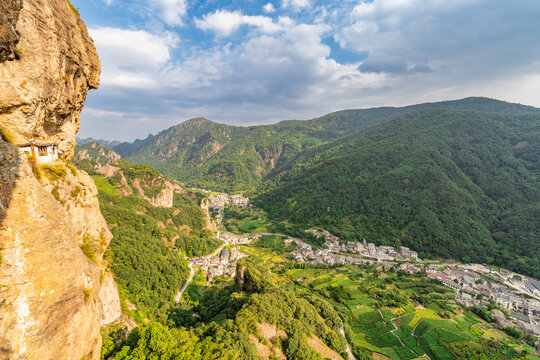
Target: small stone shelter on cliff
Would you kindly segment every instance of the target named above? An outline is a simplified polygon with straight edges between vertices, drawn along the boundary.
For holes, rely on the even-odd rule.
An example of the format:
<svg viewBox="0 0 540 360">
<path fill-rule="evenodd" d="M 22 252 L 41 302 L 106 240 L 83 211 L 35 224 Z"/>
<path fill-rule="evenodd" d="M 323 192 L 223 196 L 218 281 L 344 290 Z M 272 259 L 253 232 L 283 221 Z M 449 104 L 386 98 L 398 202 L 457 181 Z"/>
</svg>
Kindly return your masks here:
<svg viewBox="0 0 540 360">
<path fill-rule="evenodd" d="M 33 155 L 38 163 L 49 163 L 54 161 L 58 159 L 58 143 L 50 141 L 39 139 L 31 139 L 31 140 L 17 145 L 22 153 L 26 153 L 29 155 Z"/>
</svg>

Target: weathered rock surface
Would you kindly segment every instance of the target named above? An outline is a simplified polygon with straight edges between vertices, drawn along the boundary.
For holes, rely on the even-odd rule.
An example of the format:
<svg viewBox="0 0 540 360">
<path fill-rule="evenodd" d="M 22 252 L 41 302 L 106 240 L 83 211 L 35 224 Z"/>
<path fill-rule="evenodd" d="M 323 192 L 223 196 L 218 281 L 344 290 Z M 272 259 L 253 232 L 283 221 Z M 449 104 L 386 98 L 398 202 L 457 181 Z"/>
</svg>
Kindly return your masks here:
<svg viewBox="0 0 540 360">
<path fill-rule="evenodd" d="M 101 260 L 102 256 L 112 237 L 106 222 L 100 211 L 99 204 L 97 197 L 98 192 L 94 182 L 90 176 L 85 172 L 66 165 L 61 162 L 54 164 L 54 169 L 63 173 L 61 177 L 56 179 L 48 177 L 46 172 L 42 171 L 43 174 L 41 182 L 46 189 L 50 192 L 66 211 L 65 216 L 71 221 L 81 246 L 84 239 L 91 238 L 96 245 L 96 251 L 97 259 Z"/>
<path fill-rule="evenodd" d="M 218 226 L 215 221 L 211 218 L 209 211 L 209 202 L 207 198 L 204 198 L 201 202 L 200 206 L 204 213 L 206 221 L 206 228 L 211 231 L 213 232 L 217 232 L 218 230 Z"/>
<path fill-rule="evenodd" d="M 121 315 L 118 289 L 103 260 L 103 254 L 112 236 L 100 212 L 96 188 L 90 176 L 61 161 L 47 166 L 36 166 L 15 147 L 0 139 L 0 359 L 77 359 L 99 359 L 101 343 L 100 326 L 111 323 Z M 84 24 L 67 0 L 0 0 L 0 129 L 17 143 L 31 137 L 46 138 L 59 142 L 59 155 L 67 161 L 72 155 L 82 107 L 88 90 L 99 85 L 100 66 L 96 51 Z"/>
<path fill-rule="evenodd" d="M 20 38 L 20 36 L 16 28 L 20 10 L 22 9 L 22 0 L 0 0 L 0 9 L 2 10 L 0 13 L 0 63 L 10 60 L 15 60 L 18 56 L 16 49 L 16 46 Z"/>
<path fill-rule="evenodd" d="M 10 196 L 10 202 L 0 227 L 0 241 L 2 260 L 0 266 L 0 277 L 2 284 L 0 294 L 0 359 L 80 359 L 84 357 L 98 360 L 101 341 L 100 332 L 102 307 L 96 296 L 101 291 L 100 267 L 89 260 L 77 243 L 78 236 L 71 220 L 62 206 L 35 178 L 26 159 L 22 159 L 21 164 L 16 170 L 18 178 Z M 0 168 L 0 172 L 8 178 L 13 176 L 13 168 L 4 162 Z"/>
<path fill-rule="evenodd" d="M 98 300 L 101 304 L 100 308 L 102 312 L 101 313 L 101 325 L 107 325 L 112 324 L 120 318 L 122 314 L 120 300 L 118 296 L 118 289 L 113 277 L 111 273 L 107 273 L 103 279 L 101 283 L 100 289 L 98 295 Z"/>
<path fill-rule="evenodd" d="M 14 138 L 15 142 L 22 142 L 27 138 L 35 137 L 51 139 L 60 142 L 59 155 L 66 159 L 71 158 L 75 144 L 75 136 L 80 124 L 80 113 L 89 89 L 98 87 L 99 83 L 100 65 L 96 50 L 83 22 L 67 0 L 25 0 L 16 20 L 15 10 L 19 1 L 13 0 L 0 0 L 0 13 L 12 20 L 3 25 L 0 31 L 1 36 L 6 33 L 8 45 L 1 47 L 9 49 L 13 48 L 14 37 L 13 32 L 20 34 L 20 39 L 16 46 L 20 59 L 12 61 L 0 62 L 0 128 L 8 131 Z M 16 22 L 16 28 L 10 28 Z"/>
</svg>

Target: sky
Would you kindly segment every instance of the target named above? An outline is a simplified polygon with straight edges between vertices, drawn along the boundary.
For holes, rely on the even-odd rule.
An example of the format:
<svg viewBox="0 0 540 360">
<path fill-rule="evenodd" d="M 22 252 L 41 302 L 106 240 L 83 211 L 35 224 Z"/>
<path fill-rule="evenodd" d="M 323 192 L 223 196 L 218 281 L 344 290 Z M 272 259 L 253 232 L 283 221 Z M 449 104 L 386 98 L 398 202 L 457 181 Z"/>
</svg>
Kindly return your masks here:
<svg viewBox="0 0 540 360">
<path fill-rule="evenodd" d="M 99 53 L 102 68 L 100 88 L 89 92 L 83 113 L 79 136 L 126 141 L 142 138 L 194 117 L 204 117 L 217 122 L 235 125 L 249 125 L 271 123 L 289 119 L 310 119 L 337 110 L 383 106 L 395 106 L 476 96 L 485 96 L 540 107 L 540 0 L 373 0 L 369 1 L 267 0 L 70 0 L 79 10 Z"/>
</svg>

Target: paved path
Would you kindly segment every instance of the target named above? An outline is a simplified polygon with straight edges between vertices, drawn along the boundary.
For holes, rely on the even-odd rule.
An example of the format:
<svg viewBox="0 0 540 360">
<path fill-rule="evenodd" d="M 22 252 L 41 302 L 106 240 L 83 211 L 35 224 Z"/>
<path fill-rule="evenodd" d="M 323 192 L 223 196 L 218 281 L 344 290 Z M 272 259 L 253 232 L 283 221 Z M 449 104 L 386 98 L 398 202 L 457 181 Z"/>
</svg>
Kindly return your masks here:
<svg viewBox="0 0 540 360">
<path fill-rule="evenodd" d="M 352 352 L 346 337 L 345 332 L 343 326 L 340 330 L 340 332 L 345 339 L 346 343 L 346 351 L 348 355 L 349 359 L 350 360 L 356 360 L 353 353 Z"/>
<path fill-rule="evenodd" d="M 192 262 L 189 262 L 188 265 L 190 269 L 190 276 L 186 282 L 175 296 L 175 302 L 179 302 L 182 295 L 193 279 L 194 278 L 195 270 L 194 266 L 193 266 Z M 228 243 L 225 242 L 220 246 L 212 253 L 199 258 L 211 258 L 214 256 L 218 255 L 221 251 Z"/>
<path fill-rule="evenodd" d="M 175 297 L 175 301 L 177 304 L 180 300 L 183 293 L 186 289 L 193 279 L 195 274 L 195 270 L 192 264 L 190 262 L 188 265 L 190 269 L 190 276 L 186 282 L 182 287 Z"/>
<path fill-rule="evenodd" d="M 396 334 L 394 333 L 398 328 L 394 321 L 400 318 L 401 317 L 397 317 L 389 320 L 393 326 L 395 328 L 389 332 L 394 335 L 398 339 L 402 346 L 406 346 L 410 349 L 412 353 L 415 353 L 415 351 L 411 349 L 405 344 L 403 342 L 400 337 Z M 421 319 L 416 325 L 411 334 L 414 338 L 416 338 L 419 349 L 423 351 L 419 343 L 419 338 L 413 334 L 416 329 L 416 326 L 423 320 Z M 378 310 L 382 320 L 386 322 L 380 310 Z M 431 360 L 431 358 L 424 351 L 424 356 Z"/>
</svg>

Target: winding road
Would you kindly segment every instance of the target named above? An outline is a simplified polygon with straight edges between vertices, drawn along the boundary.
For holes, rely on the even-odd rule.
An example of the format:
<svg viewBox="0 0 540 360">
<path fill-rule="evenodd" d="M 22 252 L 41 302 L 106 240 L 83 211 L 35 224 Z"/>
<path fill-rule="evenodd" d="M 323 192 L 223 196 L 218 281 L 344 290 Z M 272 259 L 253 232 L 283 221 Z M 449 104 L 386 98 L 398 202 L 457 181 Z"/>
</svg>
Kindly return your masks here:
<svg viewBox="0 0 540 360">
<path fill-rule="evenodd" d="M 194 277 L 195 273 L 195 269 L 193 263 L 193 259 L 191 259 L 188 264 L 190 271 L 190 276 L 178 292 L 175 297 L 175 301 L 177 304 L 180 300 L 182 295 L 192 281 Z M 209 254 L 198 258 L 200 259 L 208 259 L 218 255 L 225 246 L 228 245 L 228 242 L 224 241 L 223 244 L 218 247 L 215 251 Z M 221 236 L 222 214 L 222 210 L 220 207 L 220 220 L 218 224 L 218 231 L 216 237 L 221 240 Z"/>
<path fill-rule="evenodd" d="M 193 264 L 191 260 L 188 264 L 188 265 L 190 269 L 190 276 L 176 295 L 175 298 L 175 302 L 179 302 L 183 293 L 192 281 L 194 277 L 195 273 L 195 269 Z M 225 242 L 216 249 L 213 253 L 203 256 L 198 259 L 203 258 L 209 259 L 219 254 L 224 247 L 229 243 Z"/>
<path fill-rule="evenodd" d="M 349 359 L 350 360 L 356 360 L 352 351 L 349 344 L 345 334 L 345 332 L 343 326 L 340 330 L 341 335 L 345 338 L 346 344 L 346 351 L 348 355 Z"/>
<path fill-rule="evenodd" d="M 411 351 L 411 352 L 416 353 L 416 352 L 405 344 L 404 344 L 402 340 L 398 335 L 394 333 L 398 328 L 398 327 L 394 321 L 400 318 L 401 317 L 396 317 L 389 320 L 394 328 L 394 329 L 390 331 L 394 336 L 398 339 L 402 346 L 404 346 L 408 347 Z M 415 329 L 416 331 L 416 326 L 423 320 L 420 320 L 416 325 L 413 330 L 411 334 L 412 338 L 413 337 L 417 340 L 417 344 L 420 350 L 424 351 L 424 356 L 431 360 L 431 359 L 428 354 L 427 355 L 423 349 L 422 349 L 420 345 L 419 338 L 415 335 L 414 334 Z M 382 321 L 386 323 L 386 321 L 380 309 L 378 309 L 378 311 L 381 317 Z"/>
<path fill-rule="evenodd" d="M 183 293 L 186 289 L 193 279 L 195 274 L 195 270 L 192 264 L 190 262 L 188 265 L 190 269 L 190 275 L 188 279 L 184 284 L 175 297 L 175 301 L 177 304 L 180 300 Z"/>
</svg>

